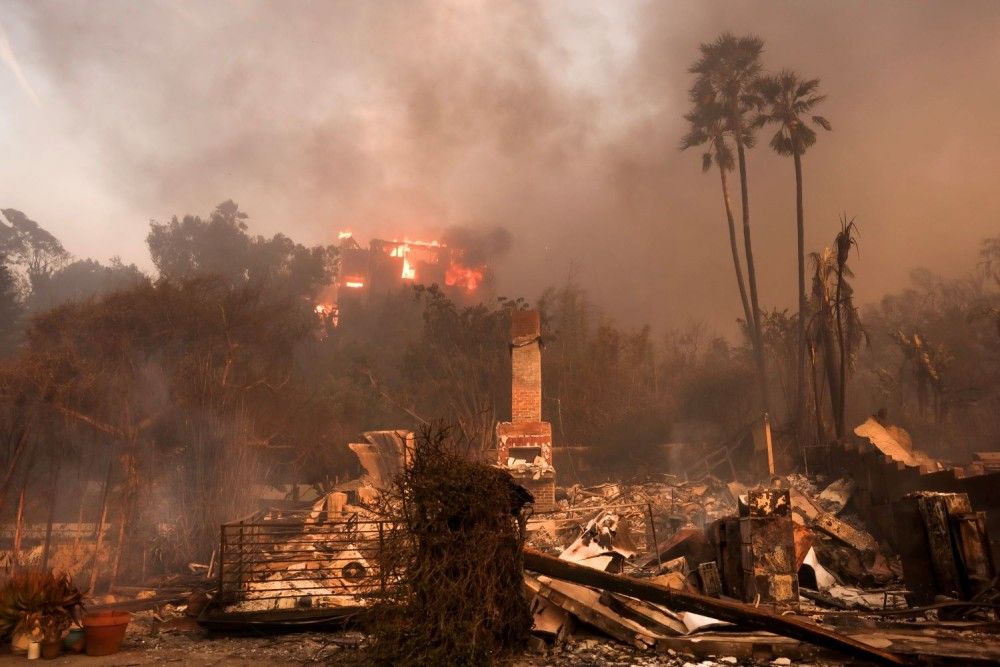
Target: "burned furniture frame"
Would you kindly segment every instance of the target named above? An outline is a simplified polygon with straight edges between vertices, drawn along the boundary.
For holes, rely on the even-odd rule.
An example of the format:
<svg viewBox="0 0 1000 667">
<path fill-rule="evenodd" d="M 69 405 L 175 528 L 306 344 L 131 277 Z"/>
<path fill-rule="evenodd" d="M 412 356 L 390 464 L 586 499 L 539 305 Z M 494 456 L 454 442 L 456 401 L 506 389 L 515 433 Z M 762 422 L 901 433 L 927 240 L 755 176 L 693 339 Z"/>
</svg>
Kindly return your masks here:
<svg viewBox="0 0 1000 667">
<path fill-rule="evenodd" d="M 382 521 L 360 519 L 357 515 L 331 516 L 308 510 L 276 510 L 258 513 L 221 525 L 218 571 L 219 606 L 225 609 L 267 611 L 362 607 L 371 599 L 383 595 L 396 579 L 379 569 L 379 557 L 389 526 Z"/>
</svg>

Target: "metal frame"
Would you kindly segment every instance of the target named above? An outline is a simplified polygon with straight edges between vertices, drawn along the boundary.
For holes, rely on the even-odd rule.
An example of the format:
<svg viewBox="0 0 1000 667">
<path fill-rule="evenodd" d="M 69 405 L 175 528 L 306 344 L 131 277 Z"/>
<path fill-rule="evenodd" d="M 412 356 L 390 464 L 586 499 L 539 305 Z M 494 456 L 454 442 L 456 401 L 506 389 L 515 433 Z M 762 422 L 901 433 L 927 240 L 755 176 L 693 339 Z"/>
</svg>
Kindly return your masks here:
<svg viewBox="0 0 1000 667">
<path fill-rule="evenodd" d="M 280 511 L 272 510 L 223 524 L 220 529 L 220 542 L 217 578 L 222 601 L 225 606 L 253 603 L 258 610 L 339 606 L 360 603 L 363 599 L 382 595 L 395 579 L 379 569 L 378 556 L 383 547 L 388 524 L 382 521 L 361 519 L 356 515 L 331 516 L 327 513 L 313 510 Z"/>
</svg>

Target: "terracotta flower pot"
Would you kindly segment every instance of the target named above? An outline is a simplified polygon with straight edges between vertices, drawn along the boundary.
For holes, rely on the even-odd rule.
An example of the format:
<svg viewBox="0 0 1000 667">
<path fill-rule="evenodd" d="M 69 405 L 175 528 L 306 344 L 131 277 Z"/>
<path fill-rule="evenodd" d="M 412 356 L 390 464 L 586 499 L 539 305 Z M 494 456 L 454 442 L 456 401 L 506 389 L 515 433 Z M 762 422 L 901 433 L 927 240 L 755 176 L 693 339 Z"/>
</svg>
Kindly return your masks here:
<svg viewBox="0 0 1000 667">
<path fill-rule="evenodd" d="M 108 655 L 118 652 L 124 638 L 126 629 L 131 617 L 130 613 L 115 611 L 90 613 L 84 616 L 83 623 L 86 640 L 86 653 L 90 656 L 101 656 Z"/>
</svg>

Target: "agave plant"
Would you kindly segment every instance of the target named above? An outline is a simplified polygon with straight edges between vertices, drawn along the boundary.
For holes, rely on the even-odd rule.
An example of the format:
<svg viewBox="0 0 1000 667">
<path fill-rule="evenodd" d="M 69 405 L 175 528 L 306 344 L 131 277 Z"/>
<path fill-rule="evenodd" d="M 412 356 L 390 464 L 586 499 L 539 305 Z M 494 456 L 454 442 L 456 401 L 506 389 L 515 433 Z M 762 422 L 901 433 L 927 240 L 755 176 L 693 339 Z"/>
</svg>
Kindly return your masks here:
<svg viewBox="0 0 1000 667">
<path fill-rule="evenodd" d="M 0 585 L 0 637 L 7 638 L 15 634 L 27 633 L 40 640 L 53 641 L 74 621 L 82 621 L 83 594 L 76 588 L 68 575 L 34 570 L 13 575 Z"/>
</svg>

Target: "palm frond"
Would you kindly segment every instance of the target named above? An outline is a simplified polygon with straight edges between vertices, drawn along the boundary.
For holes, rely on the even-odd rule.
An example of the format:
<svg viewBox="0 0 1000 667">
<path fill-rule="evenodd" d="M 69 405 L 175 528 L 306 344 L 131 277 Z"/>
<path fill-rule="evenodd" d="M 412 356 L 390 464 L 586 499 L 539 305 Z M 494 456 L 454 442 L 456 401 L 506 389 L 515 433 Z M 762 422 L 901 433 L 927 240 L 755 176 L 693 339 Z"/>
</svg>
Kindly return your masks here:
<svg viewBox="0 0 1000 667">
<path fill-rule="evenodd" d="M 830 122 L 824 117 L 820 116 L 812 116 L 811 119 L 813 123 L 820 126 L 825 130 L 830 131 L 832 130 L 832 126 Z"/>
<path fill-rule="evenodd" d="M 805 97 L 810 95 L 818 89 L 820 82 L 819 78 L 815 78 L 799 82 L 795 90 L 795 97 Z"/>
<path fill-rule="evenodd" d="M 770 142 L 770 145 L 775 152 L 782 156 L 789 156 L 794 154 L 795 150 L 795 145 L 789 136 L 787 136 L 783 127 L 775 133 Z"/>
<path fill-rule="evenodd" d="M 816 132 L 804 122 L 802 116 L 825 99 L 824 95 L 817 94 L 819 79 L 802 80 L 793 70 L 783 70 L 776 74 L 760 77 L 755 84 L 754 88 L 761 101 L 761 106 L 754 122 L 754 126 L 775 125 L 779 127 L 779 133 L 772 138 L 770 145 L 779 155 L 786 156 L 803 153 L 817 141 Z M 821 116 L 811 116 L 812 122 L 826 129 L 830 129 L 830 123 Z"/>
</svg>

